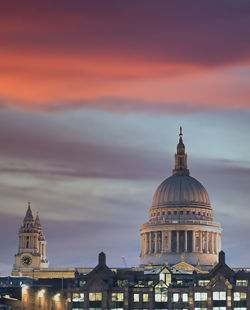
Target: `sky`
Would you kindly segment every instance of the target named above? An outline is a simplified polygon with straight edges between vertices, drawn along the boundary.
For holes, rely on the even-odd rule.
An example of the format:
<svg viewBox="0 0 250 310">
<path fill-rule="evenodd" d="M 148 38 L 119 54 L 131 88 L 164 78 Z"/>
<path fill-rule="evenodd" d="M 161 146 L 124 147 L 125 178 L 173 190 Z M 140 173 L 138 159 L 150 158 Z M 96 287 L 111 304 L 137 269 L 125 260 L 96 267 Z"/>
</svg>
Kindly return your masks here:
<svg viewBox="0 0 250 310">
<path fill-rule="evenodd" d="M 215 221 L 220 222 L 223 228 L 222 247 L 226 254 L 226 261 L 232 267 L 250 267 L 250 206 L 250 142 L 250 0 L 207 1 L 109 1 L 5 1 L 0 3 L 0 231 L 0 272 L 4 275 L 10 274 L 18 246 L 18 232 L 30 200 L 33 213 L 39 211 L 42 225 L 48 242 L 47 251 L 50 266 L 96 266 L 98 252 L 106 252 L 108 266 L 124 266 L 122 255 L 126 257 L 128 266 L 139 265 L 140 242 L 139 227 L 147 219 L 152 197 L 158 185 L 172 173 L 178 136 L 179 126 L 182 126 L 191 175 L 199 180 L 207 189 L 215 214 Z"/>
</svg>

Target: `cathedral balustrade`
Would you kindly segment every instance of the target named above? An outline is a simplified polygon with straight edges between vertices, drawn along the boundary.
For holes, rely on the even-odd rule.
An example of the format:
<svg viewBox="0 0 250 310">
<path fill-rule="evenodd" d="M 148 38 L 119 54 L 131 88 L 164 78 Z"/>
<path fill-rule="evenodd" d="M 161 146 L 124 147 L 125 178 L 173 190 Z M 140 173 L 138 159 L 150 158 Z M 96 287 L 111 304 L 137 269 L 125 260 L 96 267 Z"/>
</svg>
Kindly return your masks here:
<svg viewBox="0 0 250 310">
<path fill-rule="evenodd" d="M 162 219 L 160 220 L 150 220 L 150 222 L 146 222 L 141 225 L 141 229 L 147 228 L 152 226 L 153 225 L 167 225 L 165 224 L 174 225 L 178 224 L 181 225 L 204 225 L 209 226 L 216 227 L 220 228 L 221 227 L 219 223 L 210 221 L 198 220 L 189 220 L 175 219 L 167 220 L 169 219 L 164 220 Z"/>
</svg>

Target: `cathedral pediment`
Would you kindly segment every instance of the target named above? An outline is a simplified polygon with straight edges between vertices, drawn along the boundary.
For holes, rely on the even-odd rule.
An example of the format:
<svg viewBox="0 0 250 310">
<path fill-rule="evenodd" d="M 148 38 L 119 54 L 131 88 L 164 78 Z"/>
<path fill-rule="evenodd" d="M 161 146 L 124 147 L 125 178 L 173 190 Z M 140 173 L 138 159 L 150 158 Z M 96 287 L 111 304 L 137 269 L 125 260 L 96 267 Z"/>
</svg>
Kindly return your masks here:
<svg viewBox="0 0 250 310">
<path fill-rule="evenodd" d="M 189 264 L 186 262 L 183 261 L 178 263 L 171 268 L 174 268 L 179 270 L 188 271 L 193 271 L 191 272 L 196 271 L 198 273 L 205 273 L 205 272 L 196 267 L 192 266 L 194 265 Z"/>
</svg>

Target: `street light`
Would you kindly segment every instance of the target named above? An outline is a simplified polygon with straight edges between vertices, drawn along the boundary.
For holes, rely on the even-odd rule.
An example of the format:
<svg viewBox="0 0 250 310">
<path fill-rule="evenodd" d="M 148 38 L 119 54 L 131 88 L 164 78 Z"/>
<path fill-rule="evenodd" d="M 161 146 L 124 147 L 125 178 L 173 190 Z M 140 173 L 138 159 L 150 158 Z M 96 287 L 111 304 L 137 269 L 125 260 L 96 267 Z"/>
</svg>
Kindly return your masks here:
<svg viewBox="0 0 250 310">
<path fill-rule="evenodd" d="M 24 284 L 20 287 L 22 287 L 22 294 L 26 294 L 27 293 L 27 289 L 30 287 L 25 284 Z"/>
<path fill-rule="evenodd" d="M 40 290 L 38 294 L 40 296 L 38 297 L 43 297 L 45 292 L 45 289 L 41 289 L 43 290 Z"/>
</svg>

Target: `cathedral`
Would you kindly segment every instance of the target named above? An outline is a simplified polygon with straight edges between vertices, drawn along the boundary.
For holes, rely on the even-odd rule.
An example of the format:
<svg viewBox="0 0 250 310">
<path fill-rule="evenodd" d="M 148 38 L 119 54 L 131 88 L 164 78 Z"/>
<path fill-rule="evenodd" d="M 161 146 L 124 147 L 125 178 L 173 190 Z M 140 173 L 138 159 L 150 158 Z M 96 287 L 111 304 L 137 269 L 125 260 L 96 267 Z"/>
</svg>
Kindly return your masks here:
<svg viewBox="0 0 250 310">
<path fill-rule="evenodd" d="M 226 263 L 225 253 L 221 249 L 221 234 L 222 230 L 220 224 L 213 221 L 213 211 L 207 191 L 198 180 L 191 176 L 188 168 L 182 129 L 180 128 L 179 139 L 175 156 L 175 166 L 170 177 L 166 178 L 155 191 L 149 211 L 149 221 L 141 225 L 140 231 L 141 241 L 140 266 L 128 268 L 109 268 L 106 263 L 106 256 L 103 252 L 99 254 L 98 263 L 95 268 L 76 268 L 72 267 L 60 268 L 50 268 L 46 255 L 46 240 L 38 214 L 34 219 L 29 202 L 26 214 L 19 232 L 19 244 L 12 273 L 12 277 L 0 278 L 0 308 L 7 309 L 21 309 L 32 310 L 36 309 L 57 310 L 158 310 L 162 309 L 177 310 L 245 310 L 250 309 L 250 268 L 230 268 Z"/>
<path fill-rule="evenodd" d="M 149 212 L 149 221 L 142 224 L 140 229 L 141 239 L 141 245 L 140 264 L 142 267 L 147 265 L 160 266 L 168 265 L 173 266 L 183 261 L 191 267 L 188 268 L 197 267 L 201 270 L 210 270 L 218 261 L 218 254 L 221 249 L 221 229 L 220 224 L 213 221 L 213 211 L 207 191 L 200 182 L 191 176 L 187 164 L 187 156 L 183 139 L 182 127 L 180 128 L 179 139 L 175 156 L 175 166 L 170 177 L 166 178 L 158 187 L 154 193 L 151 206 Z M 38 214 L 34 220 L 29 203 L 24 220 L 19 232 L 19 245 L 18 252 L 15 256 L 15 263 L 13 267 L 12 275 L 32 275 L 34 277 L 65 277 L 74 276 L 75 268 L 49 268 L 49 264 L 46 256 L 46 241 Z"/>
</svg>

